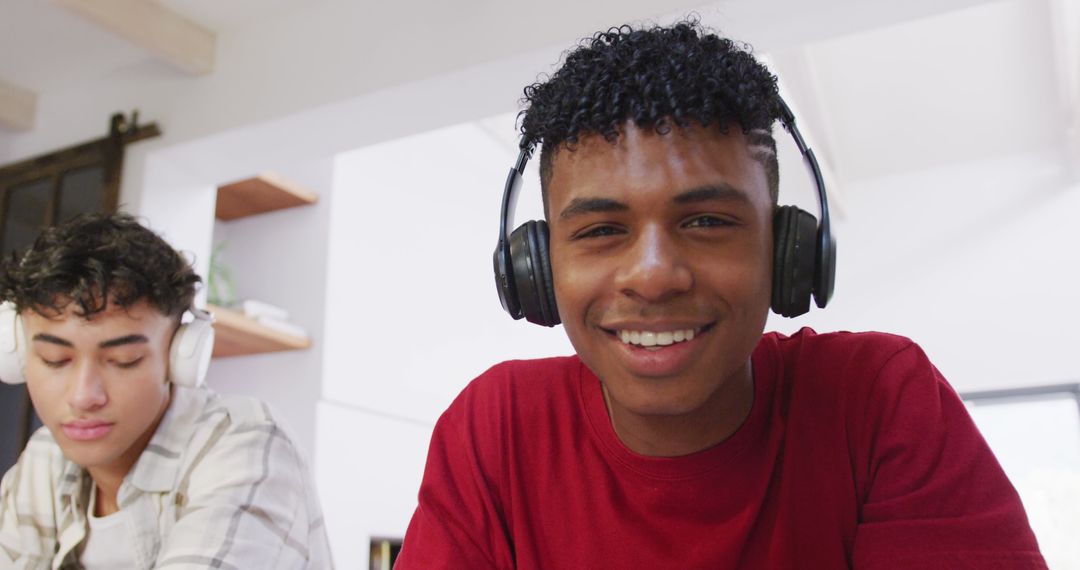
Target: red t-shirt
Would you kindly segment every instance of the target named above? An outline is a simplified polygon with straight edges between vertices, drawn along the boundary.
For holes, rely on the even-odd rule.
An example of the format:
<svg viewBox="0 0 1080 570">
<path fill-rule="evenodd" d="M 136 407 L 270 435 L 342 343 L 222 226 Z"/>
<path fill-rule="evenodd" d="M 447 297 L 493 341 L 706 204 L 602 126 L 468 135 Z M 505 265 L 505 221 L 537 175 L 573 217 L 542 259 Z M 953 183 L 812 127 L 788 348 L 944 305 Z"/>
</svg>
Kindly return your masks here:
<svg viewBox="0 0 1080 570">
<path fill-rule="evenodd" d="M 1046 568 L 1018 497 L 957 396 L 917 345 L 904 338 L 876 333 L 817 334 L 806 328 L 791 337 L 766 333 L 753 353 L 754 402 L 747 420 L 730 438 L 711 448 L 680 458 L 652 458 L 631 452 L 616 437 L 608 416 L 598 378 L 575 357 L 509 362 L 497 365 L 472 382 L 440 418 L 433 435 L 417 508 L 406 535 L 397 570 L 453 568 L 585 569 L 860 568 Z"/>
</svg>

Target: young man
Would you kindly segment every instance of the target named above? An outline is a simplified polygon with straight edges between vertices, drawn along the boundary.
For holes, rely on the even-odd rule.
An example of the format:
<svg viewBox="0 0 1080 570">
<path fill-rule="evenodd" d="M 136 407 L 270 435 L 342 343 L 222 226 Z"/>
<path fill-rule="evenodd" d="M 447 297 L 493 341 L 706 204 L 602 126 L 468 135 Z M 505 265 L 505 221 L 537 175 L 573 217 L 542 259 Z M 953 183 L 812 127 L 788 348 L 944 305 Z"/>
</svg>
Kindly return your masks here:
<svg viewBox="0 0 1080 570">
<path fill-rule="evenodd" d="M 304 460 L 264 404 L 249 398 L 222 399 L 201 385 L 213 342 L 209 316 L 191 307 L 198 278 L 179 253 L 127 214 L 85 216 L 44 231 L 27 251 L 4 262 L 0 272 L 0 378 L 9 383 L 26 382 L 35 409 L 44 424 L 0 484 L 0 569 L 76 568 L 99 569 L 198 568 L 321 569 L 331 566 L 323 523 Z M 181 325 L 181 316 L 190 309 L 196 320 Z"/>
<path fill-rule="evenodd" d="M 826 301 L 830 289 L 828 240 L 818 241 L 816 223 L 777 207 L 778 181 L 772 123 L 787 116 L 773 76 L 742 48 L 687 22 L 670 28 L 618 29 L 598 34 L 571 53 L 551 79 L 527 88 L 522 147 L 541 144 L 540 170 L 547 222 L 523 225 L 495 255 L 506 308 L 548 325 L 562 321 L 576 356 L 499 364 L 472 382 L 441 417 L 434 430 L 417 509 L 407 532 L 397 570 L 452 568 L 542 569 L 565 568 L 1045 568 L 1017 495 L 954 393 L 920 349 L 908 339 L 877 333 L 762 335 L 770 305 L 792 315 L 789 296 Z M 790 256 L 807 258 L 809 265 L 792 267 Z M 809 283 L 791 294 L 789 280 Z"/>
</svg>

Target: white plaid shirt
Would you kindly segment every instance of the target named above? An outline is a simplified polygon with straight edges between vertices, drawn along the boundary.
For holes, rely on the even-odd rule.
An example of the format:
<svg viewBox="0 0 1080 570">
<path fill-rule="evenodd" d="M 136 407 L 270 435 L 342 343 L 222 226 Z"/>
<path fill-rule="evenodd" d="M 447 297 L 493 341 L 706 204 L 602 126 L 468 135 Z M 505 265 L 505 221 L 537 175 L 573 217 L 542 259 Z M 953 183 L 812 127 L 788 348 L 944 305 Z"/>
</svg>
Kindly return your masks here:
<svg viewBox="0 0 1080 570">
<path fill-rule="evenodd" d="M 323 569 L 332 567 L 321 511 L 304 460 L 263 403 L 249 398 L 223 398 L 204 388 L 195 389 L 172 386 L 172 401 L 150 443 L 120 486 L 116 503 L 131 514 L 128 530 L 139 567 L 184 570 L 208 568 L 237 569 Z M 0 570 L 79 568 L 77 548 L 87 535 L 87 509 L 91 480 L 84 470 L 66 459 L 45 427 L 35 433 L 20 458 L 0 482 Z"/>
</svg>

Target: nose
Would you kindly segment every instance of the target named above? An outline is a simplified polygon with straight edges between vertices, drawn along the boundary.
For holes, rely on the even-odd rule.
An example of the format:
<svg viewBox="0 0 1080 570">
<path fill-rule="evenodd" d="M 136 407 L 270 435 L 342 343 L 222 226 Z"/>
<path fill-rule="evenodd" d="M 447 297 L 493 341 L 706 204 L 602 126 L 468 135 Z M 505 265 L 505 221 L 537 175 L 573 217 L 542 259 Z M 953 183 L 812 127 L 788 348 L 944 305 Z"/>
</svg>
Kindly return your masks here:
<svg viewBox="0 0 1080 570">
<path fill-rule="evenodd" d="M 616 276 L 616 285 L 623 294 L 644 301 L 654 303 L 666 301 L 690 290 L 693 284 L 693 274 L 680 250 L 676 239 L 659 226 L 647 226 L 638 236 L 626 251 L 624 260 Z"/>
<path fill-rule="evenodd" d="M 99 368 L 97 363 L 87 360 L 74 369 L 75 377 L 68 391 L 68 402 L 73 409 L 89 411 L 95 410 L 105 405 L 108 400 L 103 384 Z"/>
</svg>

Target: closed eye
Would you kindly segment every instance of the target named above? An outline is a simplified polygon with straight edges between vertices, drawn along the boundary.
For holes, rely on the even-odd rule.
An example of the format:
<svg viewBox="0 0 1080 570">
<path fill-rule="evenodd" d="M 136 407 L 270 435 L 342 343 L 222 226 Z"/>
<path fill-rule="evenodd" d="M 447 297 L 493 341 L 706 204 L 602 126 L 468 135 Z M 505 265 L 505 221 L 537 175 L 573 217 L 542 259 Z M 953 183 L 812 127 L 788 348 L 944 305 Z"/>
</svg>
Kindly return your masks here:
<svg viewBox="0 0 1080 570">
<path fill-rule="evenodd" d="M 63 366 L 68 363 L 71 359 L 66 359 L 50 360 L 45 358 L 41 358 L 42 362 L 47 366 L 51 368 L 59 368 Z"/>
<path fill-rule="evenodd" d="M 135 367 L 139 365 L 143 361 L 143 357 L 140 357 L 130 361 L 114 361 L 116 366 L 122 369 L 130 369 Z"/>
</svg>

